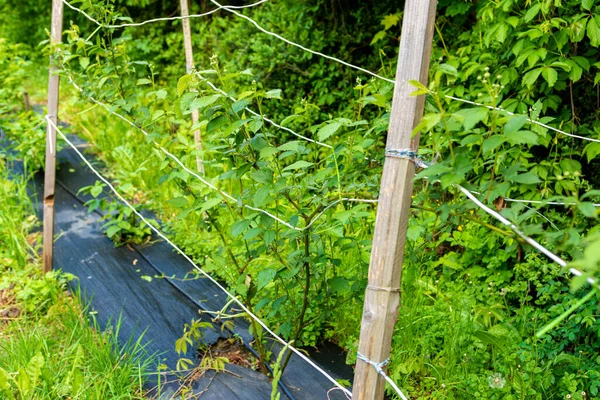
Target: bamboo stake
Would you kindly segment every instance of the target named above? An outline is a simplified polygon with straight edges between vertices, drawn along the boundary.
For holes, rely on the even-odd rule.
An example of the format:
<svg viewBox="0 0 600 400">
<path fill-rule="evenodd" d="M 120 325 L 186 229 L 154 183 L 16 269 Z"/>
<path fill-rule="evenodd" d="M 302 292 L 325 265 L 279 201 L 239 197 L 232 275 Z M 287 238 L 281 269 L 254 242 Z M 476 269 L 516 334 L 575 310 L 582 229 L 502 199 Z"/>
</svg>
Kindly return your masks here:
<svg viewBox="0 0 600 400">
<path fill-rule="evenodd" d="M 184 18 L 182 21 L 182 26 L 184 38 L 184 43 L 186 62 L 186 73 L 190 74 L 194 67 L 193 52 L 191 31 L 189 18 Z M 202 151 L 202 146 L 201 133 L 199 129 L 194 129 L 194 142 L 198 151 Z M 189 13 L 188 0 L 180 0 L 181 13 L 182 17 L 188 17 Z M 201 156 L 196 154 L 196 159 L 197 169 L 200 174 L 204 175 L 204 168 Z M 199 121 L 199 114 L 197 109 L 192 111 L 192 122 L 194 126 Z"/>
<path fill-rule="evenodd" d="M 370 361 L 381 363 L 389 357 L 393 331 L 400 302 L 400 286 L 403 255 L 412 194 L 415 164 L 406 158 L 387 157 L 384 165 L 370 263 L 368 282 L 365 298 L 358 351 Z M 408 82 L 415 79 L 426 86 L 430 59 L 435 18 L 436 0 L 407 0 L 404 13 L 392 109 L 386 148 L 399 150 L 410 149 L 416 152 L 420 135 L 412 136 L 412 132 L 422 118 L 425 98 L 421 96 L 410 96 L 417 89 Z M 384 395 L 385 381 L 372 365 L 358 359 L 354 378 L 353 399 L 382 399 Z"/>
<path fill-rule="evenodd" d="M 45 164 L 44 195 L 43 240 L 43 254 L 44 272 L 52 271 L 53 265 L 54 202 L 55 188 L 56 156 L 56 132 L 54 128 L 51 124 L 47 124 L 47 134 Z M 57 72 L 58 68 L 56 64 L 55 55 L 50 55 L 50 61 L 48 91 L 48 100 L 47 109 L 49 118 L 56 124 L 58 120 L 59 84 L 59 76 Z M 50 40 L 51 45 L 60 44 L 62 39 L 63 9 L 63 2 L 60 0 L 52 0 L 52 18 Z"/>
</svg>

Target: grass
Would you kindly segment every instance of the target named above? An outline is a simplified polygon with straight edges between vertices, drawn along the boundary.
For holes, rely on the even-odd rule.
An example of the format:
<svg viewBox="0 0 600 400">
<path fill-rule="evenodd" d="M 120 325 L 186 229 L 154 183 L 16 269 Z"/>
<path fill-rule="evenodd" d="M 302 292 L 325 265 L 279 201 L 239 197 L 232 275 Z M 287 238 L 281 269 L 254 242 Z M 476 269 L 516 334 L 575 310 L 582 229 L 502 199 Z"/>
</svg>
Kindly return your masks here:
<svg viewBox="0 0 600 400">
<path fill-rule="evenodd" d="M 90 399 L 143 399 L 143 388 L 145 365 L 141 358 L 141 347 L 137 345 L 119 350 L 115 334 L 101 334 L 90 326 L 90 322 L 75 299 L 63 294 L 48 310 L 43 317 L 24 317 L 11 324 L 0 341 L 0 392 L 5 398 L 40 399 L 81 398 Z"/>
<path fill-rule="evenodd" d="M 0 242 L 0 399 L 142 399 L 144 394 L 143 385 L 148 365 L 143 358 L 143 348 L 139 342 L 130 341 L 127 346 L 118 346 L 115 332 L 101 333 L 75 297 L 66 292 L 66 283 L 75 277 L 57 271 L 46 274 L 42 274 L 39 256 L 39 234 L 32 231 L 38 224 L 26 191 L 26 181 L 22 178 L 9 176 L 6 160 L 0 158 Z M 113 331 L 118 331 L 118 322 Z"/>
</svg>

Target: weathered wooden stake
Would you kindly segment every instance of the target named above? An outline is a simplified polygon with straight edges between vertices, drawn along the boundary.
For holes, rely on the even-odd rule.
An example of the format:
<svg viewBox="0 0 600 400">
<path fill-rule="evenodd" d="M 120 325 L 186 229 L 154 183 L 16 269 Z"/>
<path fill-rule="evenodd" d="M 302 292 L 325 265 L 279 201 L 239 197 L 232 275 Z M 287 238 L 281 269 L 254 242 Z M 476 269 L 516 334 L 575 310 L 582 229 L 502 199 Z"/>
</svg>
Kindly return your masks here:
<svg viewBox="0 0 600 400">
<path fill-rule="evenodd" d="M 29 112 L 31 110 L 31 106 L 30 99 L 29 95 L 27 91 L 24 91 L 23 94 L 23 100 L 26 113 L 27 112 Z"/>
<path fill-rule="evenodd" d="M 184 39 L 184 43 L 186 62 L 186 72 L 189 74 L 192 70 L 194 66 L 192 40 L 190 22 L 189 18 L 182 19 L 182 24 Z M 201 133 L 199 129 L 194 129 L 194 140 L 197 150 L 201 151 L 202 149 Z M 189 14 L 188 0 L 180 0 L 181 15 L 188 18 Z M 198 154 L 196 157 L 197 168 L 200 173 L 204 175 L 204 168 L 202 159 Z M 199 118 L 198 110 L 196 109 L 192 111 L 192 123 L 195 124 L 198 122 Z"/>
<path fill-rule="evenodd" d="M 56 130 L 49 124 L 47 124 L 47 133 L 45 167 L 44 194 L 43 241 L 43 252 L 44 272 L 52 271 L 53 265 L 54 203 L 55 186 L 56 152 Z M 48 116 L 56 125 L 58 121 L 59 77 L 57 73 L 56 57 L 51 54 L 50 61 L 48 91 L 48 104 L 47 106 Z M 51 45 L 61 43 L 63 19 L 63 2 L 60 0 L 52 0 L 52 18 L 50 40 Z"/>
<path fill-rule="evenodd" d="M 414 163 L 407 159 L 387 156 L 383 169 L 369 271 L 358 352 L 377 364 L 388 358 L 400 301 L 400 286 L 403 255 L 413 187 Z M 404 13 L 394 95 L 386 148 L 390 150 L 410 149 L 417 152 L 419 136 L 412 137 L 412 132 L 422 119 L 425 97 L 409 95 L 417 89 L 408 82 L 414 79 L 426 85 L 428 76 L 437 0 L 407 0 Z M 385 381 L 371 364 L 358 360 L 355 375 L 352 399 L 382 399 L 384 395 Z"/>
</svg>

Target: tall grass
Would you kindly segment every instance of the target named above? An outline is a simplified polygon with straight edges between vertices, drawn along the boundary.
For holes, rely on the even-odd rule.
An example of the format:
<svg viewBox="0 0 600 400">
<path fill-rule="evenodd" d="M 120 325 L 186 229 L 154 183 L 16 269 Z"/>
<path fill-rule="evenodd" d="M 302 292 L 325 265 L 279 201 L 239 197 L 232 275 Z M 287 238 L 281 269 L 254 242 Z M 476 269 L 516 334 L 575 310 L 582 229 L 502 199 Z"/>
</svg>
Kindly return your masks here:
<svg viewBox="0 0 600 400">
<path fill-rule="evenodd" d="M 39 319 L 26 317 L 14 323 L 5 339 L 0 340 L 0 393 L 8 398 L 37 399 L 79 398 L 86 399 L 142 399 L 145 372 L 148 367 L 148 361 L 143 359 L 143 348 L 138 341 L 120 349 L 115 334 L 100 334 L 96 326 L 92 327 L 89 320 L 74 299 L 63 296 L 49 309 L 46 315 Z"/>
<path fill-rule="evenodd" d="M 123 347 L 116 340 L 119 323 L 109 333 L 101 333 L 74 297 L 66 293 L 66 281 L 75 277 L 57 271 L 43 275 L 39 259 L 39 234 L 32 232 L 37 223 L 31 202 L 27 194 L 25 179 L 18 176 L 11 176 L 6 161 L 0 157 L 0 311 L 6 311 L 0 319 L 0 399 L 142 399 L 144 378 L 149 367 L 149 359 L 144 357 L 144 349 L 140 342 L 131 340 Z"/>
</svg>

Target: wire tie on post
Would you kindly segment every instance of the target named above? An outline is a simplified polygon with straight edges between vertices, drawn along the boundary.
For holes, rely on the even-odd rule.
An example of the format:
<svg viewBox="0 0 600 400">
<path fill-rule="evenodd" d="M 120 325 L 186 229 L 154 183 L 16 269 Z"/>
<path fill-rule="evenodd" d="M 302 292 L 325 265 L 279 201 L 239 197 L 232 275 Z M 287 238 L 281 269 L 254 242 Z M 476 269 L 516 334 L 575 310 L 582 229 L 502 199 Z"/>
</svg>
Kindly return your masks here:
<svg viewBox="0 0 600 400">
<path fill-rule="evenodd" d="M 357 358 L 364 362 L 373 366 L 379 375 L 386 376 L 385 372 L 383 369 L 389 362 L 390 361 L 389 357 L 385 360 L 381 362 L 377 363 L 369 359 L 365 356 L 363 355 L 359 352 L 357 352 Z"/>
<path fill-rule="evenodd" d="M 389 148 L 385 150 L 385 157 L 391 157 L 410 160 L 419 168 L 426 168 L 430 165 L 422 159 L 416 152 L 410 149 L 389 149 Z"/>
<path fill-rule="evenodd" d="M 392 292 L 398 292 L 398 293 L 402 290 L 399 288 L 391 288 L 387 287 L 387 288 L 370 285 L 367 285 L 366 289 L 377 291 L 382 291 L 394 293 Z"/>
</svg>

